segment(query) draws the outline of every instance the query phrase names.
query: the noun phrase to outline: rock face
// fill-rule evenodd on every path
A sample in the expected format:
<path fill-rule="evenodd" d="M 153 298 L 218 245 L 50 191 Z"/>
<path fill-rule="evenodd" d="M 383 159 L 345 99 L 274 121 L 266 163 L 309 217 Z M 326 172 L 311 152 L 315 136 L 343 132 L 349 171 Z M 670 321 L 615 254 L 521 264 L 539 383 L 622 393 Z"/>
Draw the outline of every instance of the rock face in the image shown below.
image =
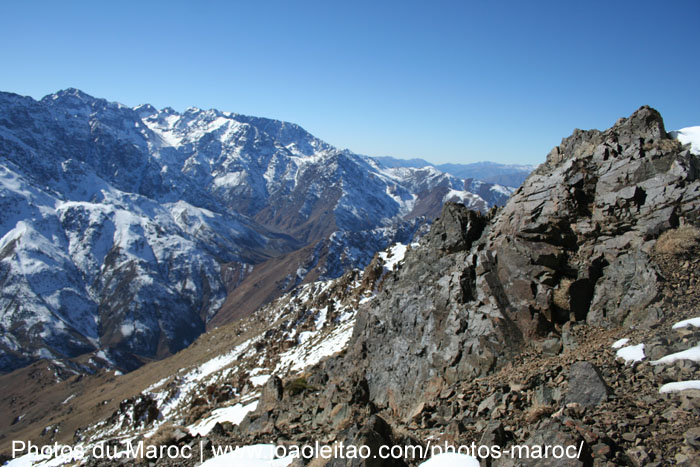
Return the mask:
<path fill-rule="evenodd" d="M 381 293 L 373 301 L 371 307 L 360 311 L 354 337 L 357 347 L 353 350 L 362 356 L 367 364 L 367 379 L 373 400 L 380 406 L 390 405 L 406 417 L 413 408 L 411 402 L 429 380 L 435 380 L 438 392 L 441 384 L 484 374 L 495 365 L 496 349 L 490 347 L 498 341 L 488 339 L 495 334 L 508 332 L 508 327 L 491 322 L 469 308 L 468 304 L 475 299 L 475 282 L 474 257 L 470 252 L 471 245 L 481 234 L 486 224 L 486 218 L 480 214 L 468 211 L 461 205 L 447 203 L 422 245 L 408 253 L 401 268 L 388 278 Z"/>
<path fill-rule="evenodd" d="M 547 332 L 555 325 L 571 320 L 586 320 L 596 324 L 620 324 L 647 319 L 637 314 L 657 299 L 656 272 L 648 257 L 650 249 L 660 232 L 677 225 L 680 218 L 696 223 L 700 203 L 698 160 L 666 135 L 661 117 L 654 109 L 643 107 L 630 117 L 619 121 L 608 131 L 577 131 L 551 152 L 546 161 L 525 183 L 500 215 L 489 235 L 489 250 L 497 251 L 496 271 L 511 314 L 520 321 L 519 327 L 527 334 Z"/>
<path fill-rule="evenodd" d="M 666 134 L 661 118 L 655 110 L 644 107 L 606 131 L 577 131 L 561 143 L 500 211 L 484 217 L 458 204 L 447 204 L 427 235 L 407 252 L 402 264 L 384 279 L 383 287 L 372 301 L 359 309 L 353 337 L 345 357 L 328 361 L 314 372 L 317 379 L 367 385 L 369 410 L 390 414 L 398 423 L 413 427 L 448 426 L 465 403 L 454 399 L 456 389 L 477 378 L 504 372 L 529 349 L 536 349 L 539 358 L 556 359 L 565 347 L 574 353 L 587 345 L 574 337 L 573 326 L 610 327 L 656 325 L 663 315 L 659 306 L 664 285 L 657 264 L 650 259 L 657 236 L 680 223 L 699 223 L 700 187 L 698 158 Z M 532 405 L 523 416 L 527 424 L 552 413 L 551 404 L 570 404 L 553 420 L 538 426 L 537 432 L 523 431 L 519 437 L 526 442 L 561 440 L 580 445 L 584 456 L 570 465 L 590 462 L 591 446 L 595 444 L 598 455 L 613 455 L 610 446 L 581 430 L 559 436 L 560 431 L 577 425 L 560 417 L 567 415 L 578 418 L 588 409 L 607 404 L 610 389 L 598 369 L 587 361 L 572 364 L 567 376 L 560 366 L 554 369 L 558 381 L 568 381 L 568 392 L 542 384 L 550 378 L 530 382 Z M 472 400 L 472 417 L 502 417 L 524 400 L 517 380 L 504 387 L 493 387 L 479 400 Z M 351 400 L 340 382 L 327 387 L 322 400 Z M 268 413 L 284 419 L 285 403 Z M 361 417 L 361 408 L 345 408 Z M 315 419 L 322 427 L 325 418 Z M 324 412 L 334 407 L 329 401 Z"/>
<path fill-rule="evenodd" d="M 505 364 L 528 341 L 559 332 L 566 322 L 584 321 L 602 326 L 638 323 L 649 325 L 657 321 L 661 313 L 653 305 L 659 299 L 657 270 L 648 257 L 659 233 L 683 222 L 697 222 L 700 209 L 700 168 L 697 157 L 666 135 L 660 114 L 645 106 L 630 117 L 619 121 L 609 131 L 576 131 L 552 151 L 545 162 L 513 196 L 503 209 L 489 223 L 455 204 L 446 206 L 424 243 L 407 255 L 403 267 L 390 278 L 391 283 L 369 308 L 360 312 L 355 333 L 356 344 L 351 359 L 363 358 L 367 365 L 367 379 L 374 402 L 407 415 L 420 394 L 434 387 L 485 374 Z"/>

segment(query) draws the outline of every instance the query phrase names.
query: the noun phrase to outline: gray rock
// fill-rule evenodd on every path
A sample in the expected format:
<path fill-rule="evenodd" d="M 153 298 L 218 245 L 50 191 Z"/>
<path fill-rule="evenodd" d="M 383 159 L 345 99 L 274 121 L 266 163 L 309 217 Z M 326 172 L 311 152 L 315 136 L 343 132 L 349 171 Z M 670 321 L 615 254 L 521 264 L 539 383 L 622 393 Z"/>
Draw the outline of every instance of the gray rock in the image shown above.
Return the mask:
<path fill-rule="evenodd" d="M 372 455 L 367 459 L 341 459 L 337 458 L 328 462 L 327 467 L 380 467 L 384 466 L 395 467 L 402 467 L 407 465 L 402 459 L 380 459 L 379 454 L 380 446 L 391 446 L 395 444 L 393 432 L 391 428 L 384 419 L 376 415 L 372 415 L 353 438 L 347 444 L 351 444 L 357 446 L 368 446 Z"/>
<path fill-rule="evenodd" d="M 258 409 L 263 410 L 268 410 L 276 405 L 276 403 L 282 399 L 284 390 L 282 380 L 277 376 L 271 376 L 264 385 L 261 392 L 261 396 L 258 405 Z"/>
<path fill-rule="evenodd" d="M 651 460 L 646 450 L 642 447 L 638 446 L 627 450 L 625 453 L 630 462 L 636 467 L 646 466 Z"/>
<path fill-rule="evenodd" d="M 574 363 L 571 367 L 569 377 L 569 388 L 565 400 L 566 403 L 577 403 L 584 407 L 594 407 L 607 400 L 610 391 L 601 374 L 596 366 L 586 361 Z"/>
<path fill-rule="evenodd" d="M 659 316 L 650 313 L 648 306 L 660 297 L 660 288 L 658 282 L 658 271 L 650 262 L 648 255 L 641 251 L 636 250 L 619 258 L 606 268 L 605 276 L 596 286 L 590 312 L 587 319 L 589 323 L 597 325 L 611 324 L 617 325 L 637 323 L 654 324 Z"/>
<path fill-rule="evenodd" d="M 562 350 L 562 342 L 560 338 L 556 337 L 550 337 L 541 342 L 538 346 L 541 350 L 543 354 L 550 356 L 554 356 L 559 354 Z"/>
<path fill-rule="evenodd" d="M 533 395 L 535 404 L 539 406 L 547 406 L 551 405 L 554 401 L 553 393 L 552 389 L 544 384 L 542 384 L 535 388 Z"/>
<path fill-rule="evenodd" d="M 506 444 L 506 434 L 502 423 L 497 421 L 488 424 L 480 440 L 479 444 L 483 446 L 497 446 L 504 447 Z"/>
<path fill-rule="evenodd" d="M 700 427 L 696 427 L 690 429 L 685 432 L 684 436 L 684 440 L 687 445 L 692 447 L 696 449 L 700 449 Z"/>
<path fill-rule="evenodd" d="M 491 411 L 499 405 L 501 400 L 503 396 L 502 392 L 496 391 L 490 395 L 480 403 L 477 409 L 477 414 L 481 415 Z"/>

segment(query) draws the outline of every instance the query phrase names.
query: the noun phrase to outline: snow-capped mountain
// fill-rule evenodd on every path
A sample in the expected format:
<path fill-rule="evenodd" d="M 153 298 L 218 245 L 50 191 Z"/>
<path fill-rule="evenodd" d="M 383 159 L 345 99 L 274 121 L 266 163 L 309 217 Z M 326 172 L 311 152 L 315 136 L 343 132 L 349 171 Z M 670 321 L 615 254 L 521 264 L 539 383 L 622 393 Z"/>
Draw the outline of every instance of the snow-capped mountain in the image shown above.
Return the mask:
<path fill-rule="evenodd" d="M 511 188 L 460 179 L 433 168 L 387 168 L 370 158 L 335 149 L 294 124 L 212 110 L 188 109 L 182 113 L 145 105 L 131 108 L 70 89 L 36 100 L 8 93 L 0 93 L 0 324 L 0 372 L 10 371 L 39 358 L 70 358 L 92 352 L 93 359 L 81 360 L 82 367 L 112 365 L 130 369 L 149 359 L 166 356 L 189 344 L 218 313 L 218 323 L 246 313 L 296 285 L 316 279 L 337 277 L 350 268 L 366 266 L 376 252 L 396 241 L 408 242 L 426 215 L 432 219 L 446 200 L 457 200 L 482 211 L 506 201 Z"/>
<path fill-rule="evenodd" d="M 374 158 L 387 167 L 398 167 L 413 168 L 434 167 L 441 171 L 452 175 L 459 178 L 479 180 L 485 182 L 504 185 L 505 186 L 516 188 L 521 185 L 526 178 L 536 167 L 531 165 L 511 164 L 503 164 L 486 161 L 464 164 L 445 163 L 436 165 L 422 159 L 411 159 L 407 160 L 385 156 Z"/>

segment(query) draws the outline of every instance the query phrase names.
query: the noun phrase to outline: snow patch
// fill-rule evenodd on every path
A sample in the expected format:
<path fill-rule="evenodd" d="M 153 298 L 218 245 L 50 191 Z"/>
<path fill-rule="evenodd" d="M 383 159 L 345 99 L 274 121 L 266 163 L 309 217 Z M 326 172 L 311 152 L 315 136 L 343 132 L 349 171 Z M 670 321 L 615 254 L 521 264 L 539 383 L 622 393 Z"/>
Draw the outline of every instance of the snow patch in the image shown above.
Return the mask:
<path fill-rule="evenodd" d="M 258 402 L 257 400 L 246 405 L 240 403 L 233 406 L 214 410 L 211 416 L 198 422 L 190 427 L 187 428 L 193 436 L 206 436 L 217 423 L 229 422 L 236 425 L 240 423 L 248 413 L 253 411 L 257 408 Z"/>
<path fill-rule="evenodd" d="M 686 350 L 668 355 L 658 360 L 652 362 L 651 361 L 652 365 L 673 363 L 673 362 L 681 360 L 689 360 L 697 362 L 700 362 L 700 344 L 696 345 L 696 346 Z"/>
<path fill-rule="evenodd" d="M 478 203 L 478 201 L 483 201 L 479 196 L 473 193 L 467 191 L 461 190 L 450 189 L 447 194 L 443 198 L 443 203 L 449 201 L 455 201 L 463 203 L 466 207 L 472 206 Z"/>
<path fill-rule="evenodd" d="M 263 385 L 268 381 L 271 376 L 272 375 L 260 375 L 258 376 L 253 376 L 249 378 L 252 384 L 257 387 Z"/>
<path fill-rule="evenodd" d="M 274 372 L 279 373 L 300 371 L 309 366 L 316 364 L 325 357 L 332 355 L 344 349 L 353 333 L 354 319 L 345 322 L 335 328 L 332 332 L 322 339 L 308 339 L 303 343 L 281 354 L 279 362 Z"/>
<path fill-rule="evenodd" d="M 73 394 L 69 396 L 62 402 L 62 405 L 64 405 L 66 404 L 75 397 L 75 394 Z"/>
<path fill-rule="evenodd" d="M 694 318 L 688 319 L 680 321 L 676 323 L 671 327 L 674 329 L 679 329 L 690 326 L 696 327 L 700 327 L 700 317 L 696 317 Z"/>
<path fill-rule="evenodd" d="M 448 452 L 439 454 L 432 457 L 427 461 L 420 464 L 419 467 L 479 467 L 480 465 L 479 461 L 475 458 L 471 456 L 462 454 Z"/>
<path fill-rule="evenodd" d="M 662 393 L 680 392 L 681 391 L 694 389 L 696 390 L 700 390 L 700 380 L 691 380 L 687 381 L 675 382 L 665 384 L 660 387 L 659 392 Z"/>
<path fill-rule="evenodd" d="M 384 267 L 388 270 L 393 270 L 396 265 L 400 263 L 404 259 L 407 249 L 407 245 L 397 243 L 390 248 L 388 252 L 384 251 L 379 253 L 380 258 L 384 261 Z"/>
<path fill-rule="evenodd" d="M 644 351 L 644 343 L 632 346 L 627 346 L 619 349 L 616 354 L 618 358 L 624 359 L 626 363 L 634 362 L 638 362 L 642 360 L 646 357 Z"/>
<path fill-rule="evenodd" d="M 628 343 L 630 339 L 626 338 L 622 338 L 612 344 L 612 348 L 615 349 L 616 349 L 620 348 L 624 346 Z"/>
<path fill-rule="evenodd" d="M 691 148 L 690 149 L 692 153 L 696 155 L 700 155 L 700 126 L 695 126 L 693 127 L 689 127 L 674 131 L 669 132 L 669 135 L 673 138 L 677 140 L 682 144 L 690 144 Z"/>

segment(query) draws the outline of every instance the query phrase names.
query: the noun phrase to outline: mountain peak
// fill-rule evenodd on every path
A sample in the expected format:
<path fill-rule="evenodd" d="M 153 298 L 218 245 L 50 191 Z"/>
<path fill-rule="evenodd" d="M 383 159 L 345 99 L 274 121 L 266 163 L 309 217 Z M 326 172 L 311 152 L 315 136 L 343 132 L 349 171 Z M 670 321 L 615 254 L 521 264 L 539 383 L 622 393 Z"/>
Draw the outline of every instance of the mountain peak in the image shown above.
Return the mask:
<path fill-rule="evenodd" d="M 646 105 L 641 107 L 629 117 L 618 120 L 611 130 L 624 134 L 631 133 L 638 135 L 646 139 L 653 138 L 663 138 L 667 136 L 662 116 L 656 109 Z"/>
<path fill-rule="evenodd" d="M 94 97 L 76 88 L 67 88 L 46 96 L 41 101 L 48 101 L 52 100 L 55 101 L 59 100 L 72 99 L 76 98 L 82 101 L 93 101 L 97 99 Z"/>
<path fill-rule="evenodd" d="M 571 159 L 591 156 L 595 149 L 615 152 L 622 147 L 636 148 L 645 142 L 665 140 L 669 138 L 664 126 L 663 119 L 658 111 L 648 106 L 642 106 L 629 117 L 620 119 L 610 128 L 604 131 L 593 129 L 587 130 L 575 129 L 571 135 L 563 139 L 560 145 L 554 148 L 548 155 L 545 163 L 538 167 L 536 173 L 541 174 L 546 173 L 562 162 Z"/>
<path fill-rule="evenodd" d="M 149 104 L 142 104 L 135 107 L 134 106 L 134 111 L 136 111 L 138 115 L 142 118 L 152 115 L 156 114 L 158 112 L 156 108 Z"/>

